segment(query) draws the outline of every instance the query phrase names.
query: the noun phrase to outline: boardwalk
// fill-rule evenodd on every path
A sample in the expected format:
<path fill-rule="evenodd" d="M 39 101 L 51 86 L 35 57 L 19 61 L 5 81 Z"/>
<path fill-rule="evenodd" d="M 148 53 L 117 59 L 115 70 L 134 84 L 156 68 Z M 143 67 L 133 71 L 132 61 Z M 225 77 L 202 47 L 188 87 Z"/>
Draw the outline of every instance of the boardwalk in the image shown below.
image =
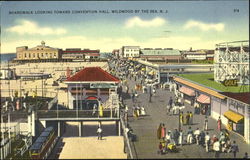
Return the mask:
<path fill-rule="evenodd" d="M 140 105 L 140 106 L 144 106 L 146 111 L 148 115 L 144 117 L 140 117 L 137 121 L 132 115 L 132 110 L 133 104 L 131 98 L 124 94 L 123 95 L 125 97 L 124 103 L 128 105 L 129 109 L 129 124 L 132 128 L 134 132 L 138 137 L 138 141 L 135 142 L 135 146 L 138 158 L 201 158 L 205 158 L 214 157 L 215 152 L 206 153 L 204 148 L 199 145 L 194 144 L 190 145 L 178 146 L 179 153 L 170 153 L 163 155 L 157 154 L 159 142 L 156 132 L 158 127 L 160 123 L 165 123 L 166 129 L 172 131 L 176 128 L 178 129 L 178 115 L 171 116 L 167 115 L 166 105 L 170 97 L 170 96 L 174 97 L 173 93 L 167 90 L 157 89 L 156 95 L 152 97 L 152 103 L 149 103 L 149 95 L 145 93 L 139 92 L 139 96 L 136 103 Z M 237 155 L 238 158 L 242 158 L 245 152 L 250 153 L 250 145 L 248 145 L 244 142 L 242 137 L 237 135 L 233 132 L 230 132 L 230 136 L 231 140 L 235 140 L 239 146 L 240 151 Z M 194 131 L 197 128 L 203 129 L 204 115 L 194 115 L 193 124 L 191 126 Z M 216 120 L 209 118 L 209 133 L 211 138 L 215 133 L 218 137 L 219 133 L 216 129 Z M 233 153 L 221 153 L 219 157 L 229 158 L 233 158 Z M 192 111 L 194 114 L 194 108 L 189 105 L 185 103 L 186 108 L 183 110 L 185 114 L 187 111 Z M 134 80 L 129 80 L 129 89 L 134 88 L 135 82 Z M 187 130 L 188 126 L 183 126 L 184 134 Z"/>

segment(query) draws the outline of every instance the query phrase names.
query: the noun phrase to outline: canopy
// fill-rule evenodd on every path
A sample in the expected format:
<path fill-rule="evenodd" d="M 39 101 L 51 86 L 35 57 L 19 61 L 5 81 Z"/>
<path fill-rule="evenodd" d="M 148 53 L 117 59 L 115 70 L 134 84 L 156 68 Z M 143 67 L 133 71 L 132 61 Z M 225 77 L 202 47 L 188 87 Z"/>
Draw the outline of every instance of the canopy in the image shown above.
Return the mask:
<path fill-rule="evenodd" d="M 187 95 L 191 96 L 195 96 L 195 91 L 189 88 L 183 86 L 178 90 L 181 92 Z"/>
<path fill-rule="evenodd" d="M 244 119 L 245 118 L 241 115 L 230 110 L 229 110 L 225 112 L 224 115 L 225 117 L 232 121 L 236 123 L 238 123 Z"/>
<path fill-rule="evenodd" d="M 207 96 L 203 94 L 201 94 L 197 99 L 198 102 L 205 104 L 210 104 L 210 97 Z"/>

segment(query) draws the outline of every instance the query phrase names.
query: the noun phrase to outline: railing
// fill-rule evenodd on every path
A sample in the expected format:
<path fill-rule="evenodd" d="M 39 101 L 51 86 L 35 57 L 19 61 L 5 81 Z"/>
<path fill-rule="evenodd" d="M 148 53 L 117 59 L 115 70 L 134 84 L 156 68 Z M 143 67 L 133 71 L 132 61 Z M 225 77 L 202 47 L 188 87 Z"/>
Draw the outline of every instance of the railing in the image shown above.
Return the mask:
<path fill-rule="evenodd" d="M 130 159 L 134 159 L 134 158 L 131 147 L 131 143 L 126 132 L 126 128 L 125 130 L 126 126 L 125 128 L 125 123 L 122 117 L 120 119 L 123 132 L 123 135 L 125 139 L 125 143 L 124 141 L 126 147 L 127 147 L 129 152 L 128 153 L 128 158 Z"/>
<path fill-rule="evenodd" d="M 102 116 L 99 112 L 100 111 L 86 110 L 38 110 L 37 113 L 38 119 L 41 118 L 76 118 L 119 118 L 119 111 L 112 110 L 111 109 L 107 109 L 103 110 Z"/>
<path fill-rule="evenodd" d="M 48 109 L 50 110 L 53 106 L 53 105 L 57 103 L 58 99 L 57 96 L 53 98 L 48 104 Z"/>

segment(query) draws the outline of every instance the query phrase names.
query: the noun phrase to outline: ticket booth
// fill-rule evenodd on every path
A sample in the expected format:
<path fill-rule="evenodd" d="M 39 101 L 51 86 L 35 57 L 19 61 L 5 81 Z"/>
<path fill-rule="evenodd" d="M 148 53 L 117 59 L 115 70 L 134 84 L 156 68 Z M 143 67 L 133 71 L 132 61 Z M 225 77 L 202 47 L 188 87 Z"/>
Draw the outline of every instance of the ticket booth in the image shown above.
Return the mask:
<path fill-rule="evenodd" d="M 244 116 L 233 111 L 229 110 L 225 112 L 224 115 L 228 120 L 227 127 L 228 130 L 236 132 L 242 135 L 244 135 Z"/>

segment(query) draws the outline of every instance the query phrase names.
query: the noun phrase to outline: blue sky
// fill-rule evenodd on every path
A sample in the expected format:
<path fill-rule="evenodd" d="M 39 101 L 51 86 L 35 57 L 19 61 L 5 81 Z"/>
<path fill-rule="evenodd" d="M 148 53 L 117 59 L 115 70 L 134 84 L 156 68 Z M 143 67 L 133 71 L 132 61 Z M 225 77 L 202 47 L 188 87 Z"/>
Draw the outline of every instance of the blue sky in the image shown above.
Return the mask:
<path fill-rule="evenodd" d="M 188 49 L 191 47 L 194 49 L 213 49 L 216 43 L 230 41 L 249 40 L 249 2 L 246 0 L 230 1 L 143 1 L 139 2 L 133 1 L 125 1 L 121 2 L 113 1 L 101 1 L 97 2 L 83 1 L 63 1 L 59 2 L 45 1 L 38 2 L 26 1 L 1 2 L 1 23 L 2 27 L 1 44 L 1 53 L 15 52 L 16 47 L 25 45 L 31 47 L 38 45 L 43 39 L 49 46 L 63 49 L 73 47 L 82 48 L 99 49 L 104 52 L 119 48 L 124 45 L 138 45 L 142 48 L 167 48 Z M 72 14 L 72 10 L 95 10 L 99 13 L 99 10 L 108 10 L 110 13 Z M 8 14 L 12 11 L 33 11 L 33 14 Z M 134 13 L 112 13 L 111 10 L 132 10 Z M 53 10 L 69 10 L 70 14 L 55 14 Z M 163 11 L 163 13 L 142 13 L 142 10 L 152 10 Z M 35 11 L 52 11 L 54 14 L 35 14 Z M 139 13 L 134 12 L 139 9 Z"/>

